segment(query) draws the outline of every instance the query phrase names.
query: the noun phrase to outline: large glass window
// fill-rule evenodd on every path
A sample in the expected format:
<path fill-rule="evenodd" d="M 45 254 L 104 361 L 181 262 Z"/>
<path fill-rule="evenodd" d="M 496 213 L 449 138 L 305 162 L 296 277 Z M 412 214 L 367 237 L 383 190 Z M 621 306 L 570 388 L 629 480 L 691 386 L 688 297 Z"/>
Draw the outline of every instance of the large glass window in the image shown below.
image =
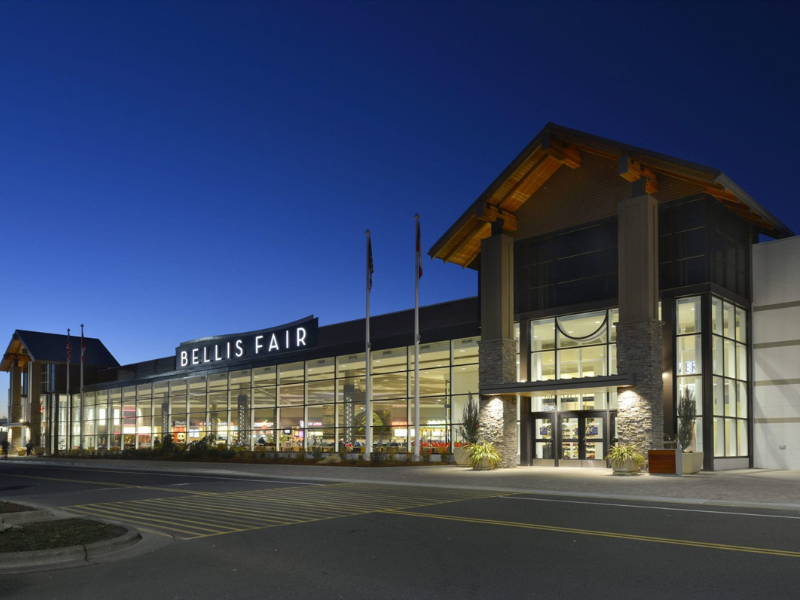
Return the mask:
<path fill-rule="evenodd" d="M 613 309 L 531 321 L 530 333 L 531 353 L 531 372 L 533 381 L 599 377 L 616 374 L 616 323 L 618 319 L 618 309 Z"/>
<path fill-rule="evenodd" d="M 167 434 L 180 446 L 212 434 L 219 443 L 249 448 L 307 449 L 314 446 L 338 450 L 348 444 L 355 449 L 364 443 L 367 426 L 371 427 L 376 446 L 404 451 L 413 443 L 413 386 L 414 346 L 405 346 L 372 352 L 372 419 L 365 415 L 366 371 L 363 353 L 175 379 L 88 394 L 84 419 L 86 436 L 99 445 L 109 438 L 112 445 L 145 448 L 161 443 Z M 470 395 L 478 402 L 478 337 L 424 343 L 420 348 L 420 424 L 422 441 L 428 445 L 452 443 L 453 430 Z M 601 370 L 606 361 L 605 350 L 591 345 L 576 347 L 582 353 L 581 368 Z M 64 439 L 79 419 L 79 407 L 73 398 L 71 407 L 65 407 Z"/>
<path fill-rule="evenodd" d="M 712 297 L 712 339 L 714 362 L 714 374 L 713 385 L 714 395 L 713 408 L 715 444 L 714 449 L 714 457 L 737 457 L 748 456 L 749 446 L 747 435 L 747 424 L 749 400 L 748 395 L 748 386 L 747 311 L 721 299 Z"/>
<path fill-rule="evenodd" d="M 702 424 L 703 420 L 702 387 L 703 378 L 702 347 L 702 300 L 700 296 L 677 299 L 675 305 L 676 359 L 676 378 L 678 403 L 683 398 L 691 399 L 695 401 L 697 416 L 694 427 L 694 437 L 691 447 L 692 451 L 703 451 Z"/>

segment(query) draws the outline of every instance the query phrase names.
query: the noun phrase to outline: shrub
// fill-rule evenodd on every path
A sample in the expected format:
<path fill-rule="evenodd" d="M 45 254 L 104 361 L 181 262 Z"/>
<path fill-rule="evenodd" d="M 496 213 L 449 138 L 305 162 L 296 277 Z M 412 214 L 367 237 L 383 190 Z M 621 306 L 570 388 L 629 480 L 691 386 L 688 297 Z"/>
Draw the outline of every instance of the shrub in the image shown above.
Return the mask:
<path fill-rule="evenodd" d="M 501 460 L 499 455 L 492 442 L 476 442 L 469 445 L 468 449 L 470 462 L 473 468 L 478 468 L 484 460 L 493 468 L 498 466 Z"/>
<path fill-rule="evenodd" d="M 678 419 L 678 440 L 682 451 L 689 451 L 694 435 L 694 425 L 696 418 L 696 403 L 692 390 L 686 389 L 680 398 L 677 415 Z"/>
<path fill-rule="evenodd" d="M 608 454 L 605 458 L 610 461 L 620 463 L 628 460 L 632 460 L 640 467 L 644 464 L 645 460 L 642 454 L 639 453 L 636 447 L 630 444 L 620 444 L 611 448 Z"/>

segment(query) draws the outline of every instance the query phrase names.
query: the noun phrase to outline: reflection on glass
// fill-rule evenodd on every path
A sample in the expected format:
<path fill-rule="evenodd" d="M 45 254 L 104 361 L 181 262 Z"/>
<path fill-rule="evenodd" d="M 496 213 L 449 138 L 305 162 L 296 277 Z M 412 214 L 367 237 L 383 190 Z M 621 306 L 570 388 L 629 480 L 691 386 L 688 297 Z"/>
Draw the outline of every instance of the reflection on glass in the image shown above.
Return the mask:
<path fill-rule="evenodd" d="M 701 353 L 701 335 L 690 335 L 677 337 L 677 352 L 678 356 L 677 375 L 689 375 L 702 372 Z"/>

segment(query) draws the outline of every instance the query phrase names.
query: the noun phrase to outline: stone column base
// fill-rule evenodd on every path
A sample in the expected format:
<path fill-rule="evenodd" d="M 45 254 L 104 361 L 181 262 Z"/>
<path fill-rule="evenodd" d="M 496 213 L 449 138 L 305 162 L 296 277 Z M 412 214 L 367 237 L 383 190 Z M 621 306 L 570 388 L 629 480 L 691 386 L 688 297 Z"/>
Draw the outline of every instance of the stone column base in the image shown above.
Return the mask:
<path fill-rule="evenodd" d="M 619 373 L 630 375 L 636 383 L 632 388 L 620 388 L 618 397 L 617 434 L 620 443 L 629 443 L 637 447 L 643 456 L 647 457 L 647 449 L 663 449 L 663 387 L 662 322 L 655 319 L 617 324 L 617 365 Z"/>
<path fill-rule="evenodd" d="M 505 468 L 517 466 L 517 429 L 516 398 L 510 399 L 502 397 L 486 396 L 481 396 L 479 406 L 480 437 L 482 441 L 493 443 L 501 458 L 500 467 Z"/>

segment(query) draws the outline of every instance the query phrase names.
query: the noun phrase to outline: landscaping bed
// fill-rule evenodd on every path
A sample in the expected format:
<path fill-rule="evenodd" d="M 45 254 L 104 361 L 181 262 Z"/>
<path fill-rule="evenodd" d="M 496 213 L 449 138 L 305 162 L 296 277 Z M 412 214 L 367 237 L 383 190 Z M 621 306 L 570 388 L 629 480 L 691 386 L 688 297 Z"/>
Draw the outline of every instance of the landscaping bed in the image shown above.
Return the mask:
<path fill-rule="evenodd" d="M 287 452 L 236 450 L 211 448 L 203 452 L 176 450 L 167 453 L 156 449 L 128 449 L 120 451 L 71 451 L 50 456 L 50 458 L 90 458 L 152 460 L 159 461 L 203 462 L 261 464 L 309 465 L 375 467 L 402 467 L 425 466 L 455 464 L 454 455 L 447 453 L 422 453 L 420 462 L 414 462 L 412 453 L 398 453 L 376 452 L 371 459 L 366 459 L 365 454 L 333 453 L 318 453 L 316 458 L 312 452 Z M 328 460 L 331 456 L 335 456 L 340 460 L 336 462 Z"/>
<path fill-rule="evenodd" d="M 0 514 L 5 513 L 13 513 L 33 511 L 38 509 L 27 506 L 13 503 L 9 502 L 0 501 Z"/>
<path fill-rule="evenodd" d="M 107 524 L 90 520 L 75 518 L 23 524 L 10 527 L 0 532 L 0 552 L 20 552 L 44 550 L 90 544 L 119 537 L 127 532 L 126 528 L 117 525 Z"/>

